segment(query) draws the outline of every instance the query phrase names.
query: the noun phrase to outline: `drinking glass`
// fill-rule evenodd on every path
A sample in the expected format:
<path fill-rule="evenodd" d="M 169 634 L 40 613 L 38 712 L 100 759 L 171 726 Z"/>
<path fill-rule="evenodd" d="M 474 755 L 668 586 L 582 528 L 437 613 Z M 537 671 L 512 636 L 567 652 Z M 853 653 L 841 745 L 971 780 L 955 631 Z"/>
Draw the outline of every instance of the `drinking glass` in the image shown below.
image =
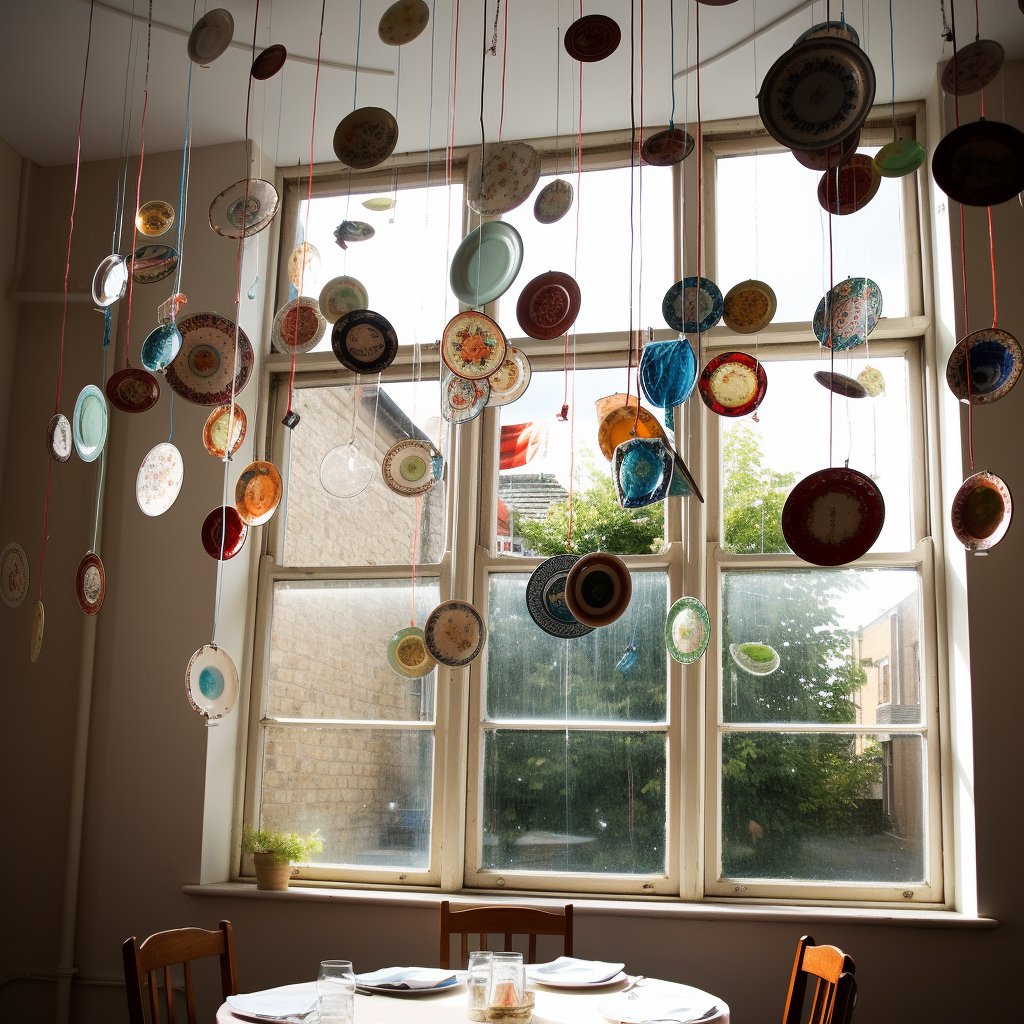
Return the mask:
<path fill-rule="evenodd" d="M 469 992 L 468 1015 L 469 1020 L 479 1022 L 485 1021 L 486 1017 L 487 998 L 492 968 L 493 954 L 489 951 L 474 951 L 469 954 L 467 984 Z"/>
<path fill-rule="evenodd" d="M 489 1022 L 521 1022 L 527 1024 L 532 1018 L 534 993 L 527 990 L 522 953 L 506 952 L 494 952 L 493 957 L 484 1019 Z"/>
<path fill-rule="evenodd" d="M 317 1001 L 320 1024 L 354 1024 L 354 998 L 356 983 L 352 962 L 345 960 L 326 960 L 321 963 L 317 981 Z"/>

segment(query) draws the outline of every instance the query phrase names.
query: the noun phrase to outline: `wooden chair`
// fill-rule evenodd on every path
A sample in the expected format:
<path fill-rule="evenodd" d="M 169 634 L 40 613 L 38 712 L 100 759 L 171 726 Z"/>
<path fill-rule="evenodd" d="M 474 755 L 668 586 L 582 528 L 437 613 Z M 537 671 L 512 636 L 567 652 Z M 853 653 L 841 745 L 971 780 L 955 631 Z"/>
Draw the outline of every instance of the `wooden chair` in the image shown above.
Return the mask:
<path fill-rule="evenodd" d="M 450 969 L 450 935 L 461 934 L 461 967 L 465 967 L 468 961 L 468 936 L 476 933 L 479 937 L 479 949 L 487 950 L 488 934 L 504 934 L 504 951 L 511 951 L 513 934 L 527 935 L 529 939 L 528 962 L 536 962 L 536 935 L 563 935 L 563 952 L 567 957 L 573 954 L 572 904 L 565 905 L 563 914 L 533 909 L 514 907 L 485 907 L 452 912 L 448 900 L 440 903 L 440 968 Z"/>
<path fill-rule="evenodd" d="M 143 991 L 143 977 L 148 976 L 149 1000 L 152 1024 L 161 1024 L 157 991 L 157 972 L 163 968 L 168 1024 L 175 1023 L 172 989 L 171 966 L 181 963 L 184 969 L 187 1021 L 192 1024 L 197 1022 L 190 961 L 215 956 L 220 958 L 221 987 L 224 997 L 239 993 L 235 959 L 232 927 L 229 921 L 222 919 L 218 930 L 184 928 L 154 933 L 140 944 L 133 935 L 122 945 L 130 1024 L 146 1024 Z"/>
<path fill-rule="evenodd" d="M 810 1015 L 807 1024 L 849 1024 L 856 1001 L 855 965 L 852 958 L 833 945 L 816 946 L 812 937 L 803 935 L 798 943 L 782 1024 L 800 1024 L 805 998 L 808 975 L 814 976 L 816 981 Z"/>

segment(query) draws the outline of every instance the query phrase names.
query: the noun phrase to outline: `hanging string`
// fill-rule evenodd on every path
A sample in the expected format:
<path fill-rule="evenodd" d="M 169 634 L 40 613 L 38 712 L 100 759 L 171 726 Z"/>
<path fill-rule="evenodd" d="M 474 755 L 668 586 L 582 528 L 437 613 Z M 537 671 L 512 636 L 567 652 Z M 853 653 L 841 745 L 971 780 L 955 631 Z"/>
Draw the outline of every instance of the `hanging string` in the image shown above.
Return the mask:
<path fill-rule="evenodd" d="M 830 202 L 828 208 L 829 250 L 829 289 L 826 304 L 826 315 L 828 319 L 827 333 L 830 357 L 830 382 L 834 382 L 834 364 L 835 352 L 833 334 L 834 308 L 834 297 L 833 292 L 834 282 L 833 215 Z M 832 468 L 833 458 L 833 408 L 834 392 L 830 387 L 829 392 L 829 468 Z"/>
<path fill-rule="evenodd" d="M 132 48 L 135 41 L 135 23 L 133 20 L 131 24 L 125 77 L 121 132 L 119 144 L 118 176 L 116 189 L 114 219 L 112 231 L 111 254 L 117 252 L 123 214 L 123 204 L 127 185 L 128 157 L 127 149 L 131 131 L 131 108 L 129 86 L 130 75 L 134 78 L 135 57 L 137 53 L 137 47 Z"/>
<path fill-rule="evenodd" d="M 638 204 L 637 217 L 639 225 L 639 258 L 637 296 L 637 367 L 641 354 L 642 346 L 641 335 L 643 316 L 642 294 L 644 249 L 643 240 L 643 169 L 644 163 L 642 157 L 644 114 L 644 0 L 640 0 L 640 114 L 639 135 L 637 144 L 638 178 Z M 635 437 L 637 432 L 640 413 L 640 393 L 639 378 L 637 378 L 637 406 L 632 433 Z"/>
<path fill-rule="evenodd" d="M 634 294 L 634 278 L 635 212 L 634 199 L 635 165 L 637 142 L 635 103 L 635 0 L 630 0 L 630 117 L 631 127 L 629 214 L 630 228 L 630 243 L 628 321 L 627 381 L 626 404 L 628 409 L 631 389 L 632 356 L 633 352 Z M 634 437 L 636 433 L 636 419 L 630 432 Z"/>
<path fill-rule="evenodd" d="M 694 303 L 697 320 L 697 366 L 700 373 L 702 361 L 702 325 L 699 310 L 700 305 L 699 301 L 703 278 L 702 273 L 703 260 L 702 241 L 703 199 L 702 181 L 703 143 L 700 90 L 700 30 L 699 26 L 701 6 L 699 2 L 695 6 L 695 37 L 696 57 L 695 61 L 697 138 L 696 142 L 698 163 L 697 168 L 697 183 L 698 187 L 697 200 L 697 292 Z M 685 312 L 685 287 L 683 293 L 683 307 Z"/>
<path fill-rule="evenodd" d="M 361 30 L 362 10 L 362 0 L 359 0 L 357 18 L 357 33 L 355 63 L 354 83 L 353 90 L 353 110 L 357 109 L 358 72 L 360 57 Z M 322 31 L 323 15 L 322 13 L 321 24 L 321 37 Z"/>
<path fill-rule="evenodd" d="M 411 587 L 412 593 L 412 615 L 410 621 L 410 627 L 415 627 L 416 568 L 419 543 L 419 535 L 421 519 L 422 502 L 423 496 L 419 493 L 415 498 L 415 510 L 412 555 Z"/>
<path fill-rule="evenodd" d="M 996 282 L 996 273 L 994 247 L 993 225 L 992 220 L 991 207 L 987 207 L 990 250 L 990 260 L 992 283 L 993 307 L 993 313 L 992 328 L 995 329 L 997 325 L 998 317 Z"/>
<path fill-rule="evenodd" d="M 674 130 L 674 122 L 676 102 L 675 91 L 675 40 L 674 17 L 674 6 L 675 0 L 669 0 L 670 44 L 670 75 L 671 97 L 671 107 L 669 123 L 669 131 Z"/>
<path fill-rule="evenodd" d="M 508 41 L 508 10 L 509 0 L 506 0 L 504 14 L 502 47 L 503 51 L 500 111 L 498 139 L 500 143 L 502 136 L 505 99 L 505 94 Z M 495 23 L 495 34 L 497 31 L 498 9 L 496 6 Z M 501 0 L 498 0 L 498 7 L 500 7 Z M 491 51 L 494 52 L 494 46 Z"/>

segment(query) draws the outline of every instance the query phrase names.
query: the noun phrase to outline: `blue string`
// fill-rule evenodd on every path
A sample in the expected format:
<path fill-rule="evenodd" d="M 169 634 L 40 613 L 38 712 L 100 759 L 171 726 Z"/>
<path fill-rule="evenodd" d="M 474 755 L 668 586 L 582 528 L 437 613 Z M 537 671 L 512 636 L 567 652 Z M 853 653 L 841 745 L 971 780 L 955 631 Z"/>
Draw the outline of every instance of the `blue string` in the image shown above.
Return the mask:
<path fill-rule="evenodd" d="M 359 0 L 357 24 L 357 41 L 355 63 L 354 88 L 353 97 L 353 111 L 356 107 L 358 82 L 358 75 L 360 51 L 361 30 L 362 8 L 362 0 Z"/>
<path fill-rule="evenodd" d="M 894 141 L 896 138 L 895 92 L 895 74 L 894 51 L 894 36 L 893 17 L 892 0 L 889 1 L 890 42 L 891 79 L 892 85 L 891 104 L 892 108 L 893 130 Z"/>
<path fill-rule="evenodd" d="M 674 25 L 674 0 L 670 0 L 669 6 L 670 18 L 670 33 L 671 37 L 670 54 L 671 95 L 672 100 L 669 127 L 670 131 L 674 130 L 674 118 L 676 102 L 675 91 L 675 80 L 674 47 L 675 36 Z"/>

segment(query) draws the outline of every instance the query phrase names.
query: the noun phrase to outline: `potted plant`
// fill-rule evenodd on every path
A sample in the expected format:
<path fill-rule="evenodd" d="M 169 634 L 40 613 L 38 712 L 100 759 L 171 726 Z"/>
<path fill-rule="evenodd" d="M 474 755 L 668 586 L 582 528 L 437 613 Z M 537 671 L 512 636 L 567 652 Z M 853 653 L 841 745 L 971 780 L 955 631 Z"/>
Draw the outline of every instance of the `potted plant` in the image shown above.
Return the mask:
<path fill-rule="evenodd" d="M 246 828 L 242 833 L 241 852 L 252 854 L 256 871 L 257 889 L 279 891 L 288 889 L 291 863 L 308 861 L 311 854 L 322 851 L 322 842 L 318 831 L 304 837 L 294 833 L 284 833 Z"/>

